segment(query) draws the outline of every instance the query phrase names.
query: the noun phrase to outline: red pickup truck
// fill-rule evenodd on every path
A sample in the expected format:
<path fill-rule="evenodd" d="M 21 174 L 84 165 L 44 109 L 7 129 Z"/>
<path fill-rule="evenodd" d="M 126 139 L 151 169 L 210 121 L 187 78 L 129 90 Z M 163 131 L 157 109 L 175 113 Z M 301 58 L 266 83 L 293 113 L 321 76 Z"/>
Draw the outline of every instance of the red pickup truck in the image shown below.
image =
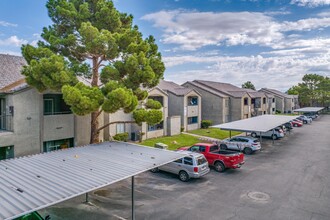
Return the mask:
<path fill-rule="evenodd" d="M 218 145 L 209 143 L 198 143 L 190 147 L 185 147 L 178 149 L 181 150 L 186 150 L 203 154 L 206 158 L 209 164 L 209 165 L 214 166 L 215 170 L 219 172 L 224 172 L 226 168 L 230 168 L 234 169 L 239 168 L 245 163 L 244 158 L 244 154 L 238 152 L 223 150 L 220 149 Z"/>

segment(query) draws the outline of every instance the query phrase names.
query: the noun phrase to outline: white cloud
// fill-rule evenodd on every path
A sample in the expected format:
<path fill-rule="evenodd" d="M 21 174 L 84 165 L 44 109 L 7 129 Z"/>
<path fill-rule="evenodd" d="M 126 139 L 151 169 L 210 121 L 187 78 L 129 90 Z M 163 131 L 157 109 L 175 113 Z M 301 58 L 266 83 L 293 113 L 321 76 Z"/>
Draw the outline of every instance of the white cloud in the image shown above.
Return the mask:
<path fill-rule="evenodd" d="M 328 5 L 330 5 L 330 0 L 291 0 L 291 4 L 297 4 L 299 6 L 316 7 Z"/>
<path fill-rule="evenodd" d="M 203 63 L 208 64 L 207 67 L 199 70 L 189 70 L 172 73 L 166 73 L 165 78 L 179 83 L 183 83 L 186 81 L 191 81 L 195 79 L 201 79 L 213 81 L 226 82 L 234 84 L 239 86 L 248 80 L 253 82 L 257 88 L 268 87 L 277 89 L 284 91 L 301 81 L 303 74 L 310 73 L 328 74 L 330 67 L 330 53 L 326 53 L 322 55 L 311 57 L 303 57 L 300 55 L 293 54 L 285 57 L 275 55 L 270 57 L 256 56 L 246 56 L 226 57 L 222 56 L 204 57 L 185 56 L 169 57 L 164 57 L 164 60 L 167 67 L 181 64 L 198 63 Z"/>
<path fill-rule="evenodd" d="M 223 44 L 228 45 L 254 44 L 269 45 L 275 40 L 276 42 L 284 37 L 280 31 L 280 25 L 274 21 L 271 17 L 259 12 L 226 12 L 222 13 L 204 12 L 197 12 L 177 11 L 162 11 L 146 15 L 141 18 L 145 20 L 153 21 L 155 26 L 163 29 L 164 31 L 162 42 L 168 44 L 180 44 L 182 49 L 191 50 L 195 50 L 201 47 L 209 45 L 219 45 Z"/>
<path fill-rule="evenodd" d="M 9 27 L 10 26 L 15 27 L 18 25 L 16 24 L 11 23 L 4 21 L 0 21 L 0 26 Z"/>
<path fill-rule="evenodd" d="M 282 31 L 300 31 L 316 29 L 323 27 L 329 27 L 330 25 L 330 17 L 326 17 L 324 18 L 314 18 L 304 19 L 293 22 L 287 22 L 287 21 L 282 23 L 281 28 Z"/>
<path fill-rule="evenodd" d="M 184 50 L 196 50 L 205 46 L 230 46 L 250 44 L 265 46 L 272 48 L 279 48 L 279 44 L 284 45 L 286 38 L 286 32 L 293 31 L 307 31 L 325 28 L 330 26 L 330 17 L 322 17 L 303 19 L 295 21 L 287 21 L 281 22 L 277 21 L 266 13 L 252 12 L 225 12 L 221 13 L 207 12 L 183 11 L 176 10 L 174 11 L 161 11 L 143 16 L 142 19 L 152 21 L 155 27 L 161 28 L 163 31 L 161 42 L 167 44 L 175 44 Z"/>
<path fill-rule="evenodd" d="M 28 41 L 23 39 L 20 39 L 16 36 L 12 36 L 8 38 L 3 40 L 0 39 L 0 45 L 5 46 L 12 46 L 19 47 L 23 44 L 24 44 L 28 43 Z"/>

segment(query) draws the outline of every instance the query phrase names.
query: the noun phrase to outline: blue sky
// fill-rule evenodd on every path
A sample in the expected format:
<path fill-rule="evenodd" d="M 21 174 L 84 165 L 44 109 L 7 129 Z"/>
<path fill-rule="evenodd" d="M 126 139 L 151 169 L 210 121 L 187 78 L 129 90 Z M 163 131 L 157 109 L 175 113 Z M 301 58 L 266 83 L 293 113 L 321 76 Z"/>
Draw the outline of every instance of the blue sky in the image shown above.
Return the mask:
<path fill-rule="evenodd" d="M 247 81 L 252 81 L 257 88 L 265 87 L 278 89 L 284 91 L 301 81 L 302 76 L 307 73 L 315 73 L 330 77 L 330 0 L 232 0 L 114 0 L 115 5 L 119 11 L 129 13 L 134 16 L 134 23 L 138 25 L 144 36 L 154 35 L 166 66 L 165 79 L 173 81 L 179 84 L 196 79 L 200 79 L 231 83 L 238 86 Z M 43 27 L 51 24 L 45 6 L 46 0 L 0 0 L 0 53 L 20 55 L 20 45 L 28 43 L 34 45 L 38 40 Z"/>

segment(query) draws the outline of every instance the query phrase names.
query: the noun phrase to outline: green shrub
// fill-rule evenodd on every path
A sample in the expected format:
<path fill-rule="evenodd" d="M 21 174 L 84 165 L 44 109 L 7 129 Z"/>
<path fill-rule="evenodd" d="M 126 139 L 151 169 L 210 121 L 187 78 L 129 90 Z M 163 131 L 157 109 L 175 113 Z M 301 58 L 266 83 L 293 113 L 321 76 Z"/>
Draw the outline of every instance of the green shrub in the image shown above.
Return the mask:
<path fill-rule="evenodd" d="M 277 114 L 281 114 L 281 111 L 280 110 L 276 110 L 275 114 L 276 113 Z"/>
<path fill-rule="evenodd" d="M 113 136 L 113 138 L 114 140 L 127 142 L 128 140 L 128 136 L 129 138 L 128 132 L 124 132 L 126 133 L 120 133 Z"/>
<path fill-rule="evenodd" d="M 208 127 L 212 125 L 212 121 L 210 120 L 202 120 L 201 124 L 201 128 L 205 129 L 210 128 Z"/>
<path fill-rule="evenodd" d="M 183 132 L 184 131 L 184 127 L 182 126 L 181 125 L 180 131 Z"/>

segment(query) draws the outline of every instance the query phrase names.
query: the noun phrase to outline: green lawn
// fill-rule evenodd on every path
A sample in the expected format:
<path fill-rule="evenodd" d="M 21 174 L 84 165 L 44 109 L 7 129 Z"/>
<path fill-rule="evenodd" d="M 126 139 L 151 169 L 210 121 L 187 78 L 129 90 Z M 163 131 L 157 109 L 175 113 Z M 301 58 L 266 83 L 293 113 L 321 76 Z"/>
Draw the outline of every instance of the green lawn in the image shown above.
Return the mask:
<path fill-rule="evenodd" d="M 190 133 L 198 135 L 210 137 L 220 139 L 224 139 L 229 137 L 229 131 L 221 130 L 218 128 L 209 128 L 207 129 L 199 129 L 190 131 L 187 133 Z M 231 134 L 233 136 L 237 135 L 242 133 L 243 132 L 238 132 L 232 131 Z"/>
<path fill-rule="evenodd" d="M 198 142 L 202 142 L 196 137 L 192 137 L 194 136 L 184 134 L 180 134 L 180 135 L 171 136 L 156 138 L 146 140 L 140 143 L 139 144 L 153 147 L 155 143 L 161 142 L 167 145 L 169 150 L 175 150 L 180 147 L 190 146 Z"/>

